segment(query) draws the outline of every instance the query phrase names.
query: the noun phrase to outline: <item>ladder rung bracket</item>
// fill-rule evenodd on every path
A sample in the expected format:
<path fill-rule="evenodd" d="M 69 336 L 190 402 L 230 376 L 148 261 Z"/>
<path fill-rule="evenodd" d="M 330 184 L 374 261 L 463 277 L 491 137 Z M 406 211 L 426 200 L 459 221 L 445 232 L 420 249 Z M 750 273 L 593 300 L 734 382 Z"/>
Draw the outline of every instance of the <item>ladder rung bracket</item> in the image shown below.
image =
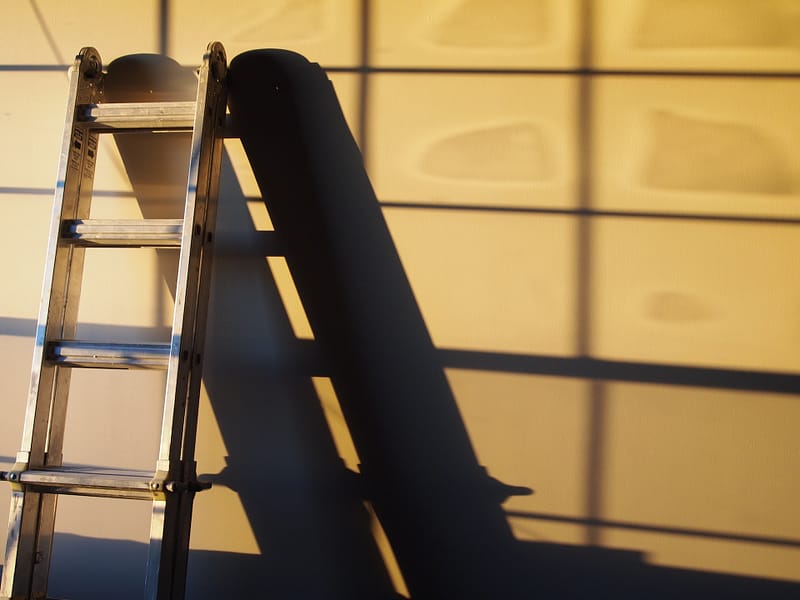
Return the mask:
<path fill-rule="evenodd" d="M 32 490 L 48 493 L 53 493 L 86 496 L 127 498 L 149 500 L 162 490 L 153 488 L 153 473 L 143 471 L 116 471 L 91 467 L 53 467 L 48 469 L 33 469 L 24 471 L 18 475 L 18 483 Z"/>
<path fill-rule="evenodd" d="M 83 220 L 65 220 L 62 225 L 61 239 L 78 246 L 135 247 L 180 247 L 181 241 L 183 219 L 111 220 L 89 219 Z"/>
<path fill-rule="evenodd" d="M 170 344 L 127 344 L 61 340 L 48 343 L 48 362 L 61 366 L 91 368 L 152 369 L 167 369 L 170 352 Z"/>
<path fill-rule="evenodd" d="M 92 130 L 101 131 L 134 130 L 142 130 L 146 131 L 155 130 L 191 130 L 194 124 L 195 110 L 196 103 L 192 101 L 184 102 L 105 103 L 82 105 L 78 112 L 78 121 L 87 123 Z"/>

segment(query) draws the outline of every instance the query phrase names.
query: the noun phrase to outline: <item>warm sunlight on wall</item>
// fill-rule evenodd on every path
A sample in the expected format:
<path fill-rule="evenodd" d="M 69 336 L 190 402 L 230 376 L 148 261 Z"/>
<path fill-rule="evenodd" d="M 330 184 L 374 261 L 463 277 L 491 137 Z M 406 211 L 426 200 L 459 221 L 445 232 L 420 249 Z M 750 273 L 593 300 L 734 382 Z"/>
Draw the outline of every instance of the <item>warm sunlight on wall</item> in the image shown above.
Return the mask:
<path fill-rule="evenodd" d="M 198 64 L 208 40 L 222 40 L 230 58 L 249 48 L 291 48 L 327 69 L 366 167 L 480 465 L 498 481 L 535 490 L 502 503 L 519 547 L 588 546 L 633 551 L 646 565 L 800 582 L 800 443 L 793 432 L 800 417 L 800 6 L 797 0 L 305 0 L 219 2 L 188 0 L 129 2 L 26 0 L 5 5 L 5 51 L 0 63 L 0 119 L 5 141 L 0 162 L 0 279 L 6 292 L 0 296 L 0 462 L 5 469 L 18 451 L 66 95 L 66 67 L 82 46 L 95 45 L 107 63 L 124 54 L 165 52 L 187 68 Z M 201 404 L 198 469 L 216 484 L 196 500 L 189 587 L 196 597 L 212 596 L 214 565 L 223 560 L 243 589 L 274 581 L 288 565 L 339 573 L 342 551 L 327 535 L 332 514 L 313 504 L 330 492 L 319 484 L 333 464 L 357 471 L 358 457 L 328 380 L 297 380 L 296 338 L 314 341 L 283 256 L 264 256 L 279 249 L 241 143 L 226 141 L 204 394 Z M 65 460 L 149 469 L 155 455 L 161 411 L 160 373 L 78 373 L 66 439 Z M 88 252 L 80 331 L 87 337 L 119 336 L 151 342 L 167 331 L 173 310 L 163 253 L 115 251 Z M 136 557 L 147 540 L 147 503 L 111 506 L 69 498 L 57 523 L 64 549 L 87 536 Z M 102 138 L 93 216 L 141 217 L 143 196 L 176 198 L 170 187 L 154 189 L 131 181 L 113 139 Z M 381 528 L 373 536 L 396 590 L 408 591 Z M 71 561 L 55 557 L 53 593 L 75 596 Z M 184 154 L 169 151 L 161 165 L 179 172 Z M 8 506 L 9 488 L 0 485 L 0 513 Z M 331 545 L 310 549 L 318 535 Z"/>
<path fill-rule="evenodd" d="M 260 554 L 261 550 L 249 524 L 247 515 L 237 493 L 225 485 L 215 485 L 206 493 L 198 495 L 196 499 L 196 509 L 199 514 L 215 515 L 215 519 L 208 519 L 206 527 L 194 529 L 192 537 L 192 548 L 214 551 L 225 551 L 249 554 Z M 228 453 L 205 388 L 201 396 L 198 435 L 198 446 L 197 461 L 201 468 L 200 479 L 209 479 L 209 475 L 218 474 L 228 467 L 227 459 Z"/>
<path fill-rule="evenodd" d="M 800 407 L 795 398 L 777 394 L 708 390 L 632 384 L 609 384 L 608 391 L 605 515 L 608 520 L 658 524 L 667 528 L 734 532 L 743 535 L 796 539 L 800 536 L 800 521 L 794 515 L 800 485 L 797 478 L 786 475 L 796 468 L 799 453 L 793 425 L 800 416 Z M 643 549 L 655 564 L 689 567 L 699 564 L 710 570 L 780 578 L 795 576 L 800 554 L 798 547 L 762 545 L 691 538 L 686 536 L 611 530 L 602 538 L 611 546 Z"/>

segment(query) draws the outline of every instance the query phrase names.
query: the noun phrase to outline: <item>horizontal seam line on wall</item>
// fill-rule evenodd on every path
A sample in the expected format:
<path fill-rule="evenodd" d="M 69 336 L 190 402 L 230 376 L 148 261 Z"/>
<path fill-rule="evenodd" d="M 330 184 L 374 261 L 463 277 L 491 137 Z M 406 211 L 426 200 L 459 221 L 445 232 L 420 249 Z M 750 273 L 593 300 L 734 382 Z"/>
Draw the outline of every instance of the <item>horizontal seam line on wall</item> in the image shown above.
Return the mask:
<path fill-rule="evenodd" d="M 440 348 L 439 353 L 444 368 L 451 368 L 568 377 L 573 378 L 634 383 L 680 385 L 678 386 L 800 394 L 800 374 L 765 371 L 635 362 L 584 357 L 561 357 L 549 355 L 533 355 Z"/>
<path fill-rule="evenodd" d="M 489 212 L 522 213 L 569 216 L 669 219 L 688 220 L 738 222 L 751 223 L 800 225 L 800 217 L 779 217 L 694 213 L 684 213 L 616 210 L 556 208 L 473 205 L 441 204 L 418 202 L 380 201 L 381 206 L 385 208 L 418 209 Z"/>
<path fill-rule="evenodd" d="M 722 532 L 710 530 L 663 526 L 610 520 L 575 517 L 571 517 L 541 513 L 508 510 L 504 512 L 508 516 L 513 517 L 564 523 L 571 523 L 584 526 L 588 525 L 611 528 L 696 537 L 700 537 L 731 541 L 793 547 L 800 547 L 800 539 L 782 538 L 744 534 Z"/>
<path fill-rule="evenodd" d="M 429 210 L 487 212 L 534 214 L 561 216 L 612 218 L 625 218 L 671 220 L 712 221 L 738 223 L 788 225 L 800 225 L 800 217 L 771 217 L 765 216 L 695 213 L 681 213 L 667 212 L 561 208 L 442 204 L 421 202 L 379 201 L 382 208 Z M 22 186 L 14 187 L 0 187 L 0 195 L 36 195 L 51 196 L 54 192 L 53 188 L 26 187 Z M 96 197 L 134 197 L 135 193 L 131 191 L 96 190 L 92 193 Z M 262 201 L 259 196 L 245 196 L 248 201 Z"/>
<path fill-rule="evenodd" d="M 800 72 L 790 71 L 703 70 L 680 70 L 674 69 L 666 70 L 631 69 L 565 68 L 518 68 L 430 67 L 413 67 L 399 66 L 395 67 L 367 66 L 322 66 L 324 71 L 331 73 L 378 74 L 482 75 L 547 76 L 632 77 L 653 77 L 720 78 L 795 79 L 800 78 Z"/>
<path fill-rule="evenodd" d="M 578 76 L 601 77 L 646 77 L 729 78 L 784 79 L 800 79 L 800 72 L 792 71 L 703 70 L 676 70 L 616 69 L 532 68 L 517 68 L 489 67 L 485 68 L 463 67 L 422 67 L 400 66 L 394 67 L 366 66 L 320 66 L 325 72 L 333 73 L 376 74 L 489 75 L 532 76 Z M 70 65 L 52 64 L 0 64 L 0 72 L 60 72 L 67 71 Z M 181 65 L 188 68 L 197 65 Z"/>
<path fill-rule="evenodd" d="M 686 365 L 673 365 L 607 360 L 584 357 L 566 357 L 439 348 L 438 352 L 443 368 L 501 372 L 635 383 L 663 384 L 720 389 L 772 392 L 800 394 L 800 374 L 777 372 L 714 368 Z M 34 335 L 36 324 L 36 319 L 0 317 L 0 335 L 29 337 Z M 304 351 L 304 355 L 311 356 L 314 363 L 320 361 L 319 370 L 325 371 L 325 357 L 315 357 L 313 349 Z M 146 327 L 133 327 L 145 331 L 161 331 L 162 328 Z M 85 323 L 84 326 L 109 327 L 99 324 Z"/>

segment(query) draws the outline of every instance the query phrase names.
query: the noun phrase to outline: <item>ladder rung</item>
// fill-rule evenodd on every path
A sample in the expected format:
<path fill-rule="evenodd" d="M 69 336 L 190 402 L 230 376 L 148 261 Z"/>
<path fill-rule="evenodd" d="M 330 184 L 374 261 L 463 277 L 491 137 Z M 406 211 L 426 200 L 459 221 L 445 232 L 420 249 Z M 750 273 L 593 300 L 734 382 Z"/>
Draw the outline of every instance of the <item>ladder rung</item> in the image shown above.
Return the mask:
<path fill-rule="evenodd" d="M 92 129 L 97 131 L 134 130 L 187 130 L 193 128 L 196 106 L 194 101 L 182 102 L 105 103 L 81 105 L 78 112 L 78 121 L 89 123 Z"/>
<path fill-rule="evenodd" d="M 202 351 L 206 341 L 206 321 L 211 273 L 213 234 L 217 212 L 223 133 L 235 134 L 226 122 L 227 66 L 225 50 L 219 42 L 209 43 L 197 77 L 196 102 L 103 102 L 116 83 L 128 78 L 131 91 L 138 87 L 143 99 L 164 99 L 169 91 L 143 89 L 137 71 L 143 63 L 135 59 L 104 71 L 99 53 L 92 47 L 83 48 L 70 68 L 68 103 L 58 169 L 57 184 L 37 330 L 37 338 L 21 446 L 11 471 L 0 471 L 0 479 L 10 482 L 13 493 L 0 587 L 0 598 L 47 598 L 47 582 L 58 495 L 140 499 L 152 501 L 151 531 L 144 594 L 145 598 L 183 598 L 193 496 L 211 485 L 197 480 L 194 450 L 197 426 L 196 402 L 201 390 Z M 148 472 L 61 463 L 71 372 L 74 367 L 105 369 L 166 369 L 156 469 Z M 86 247 L 121 247 L 182 248 L 177 257 L 172 328 L 167 343 L 111 343 L 73 340 L 80 328 L 79 298 L 83 279 Z M 182 212 L 191 219 L 91 219 L 93 182 L 101 134 L 142 133 L 171 133 L 192 143 L 185 157 L 188 168 Z M 153 156 L 143 157 L 145 168 L 155 168 Z M 169 59 L 160 59 L 158 65 L 170 65 Z"/>
<path fill-rule="evenodd" d="M 168 364 L 170 349 L 170 344 L 132 344 L 95 342 L 64 340 L 51 342 L 48 346 L 48 361 L 59 366 L 97 368 L 166 369 Z"/>
<path fill-rule="evenodd" d="M 163 484 L 159 484 L 158 488 L 153 488 L 153 473 L 144 471 L 117 471 L 92 467 L 63 466 L 44 469 L 32 469 L 20 472 L 14 479 L 13 483 L 20 483 L 33 490 L 51 493 L 91 496 L 143 499 L 152 499 L 155 492 L 164 492 L 160 488 Z M 8 479 L 16 475 L 5 474 Z"/>
<path fill-rule="evenodd" d="M 173 247 L 180 246 L 183 223 L 182 219 L 110 220 L 92 219 L 88 220 L 67 220 L 62 223 L 62 239 L 79 246 L 138 247 Z"/>

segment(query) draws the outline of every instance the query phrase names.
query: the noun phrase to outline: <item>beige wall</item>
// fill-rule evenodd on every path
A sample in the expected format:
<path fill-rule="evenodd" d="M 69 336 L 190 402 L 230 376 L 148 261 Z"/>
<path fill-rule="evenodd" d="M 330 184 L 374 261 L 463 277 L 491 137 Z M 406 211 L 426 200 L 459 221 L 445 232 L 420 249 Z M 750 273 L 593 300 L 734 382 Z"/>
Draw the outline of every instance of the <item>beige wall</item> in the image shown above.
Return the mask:
<path fill-rule="evenodd" d="M 80 46 L 96 46 L 106 62 L 124 54 L 163 51 L 188 67 L 197 64 L 207 41 L 218 38 L 232 56 L 252 47 L 288 47 L 327 67 L 352 130 L 361 144 L 374 187 L 481 465 L 505 484 L 533 488 L 536 494 L 511 497 L 503 506 L 519 543 L 588 545 L 641 552 L 644 564 L 759 578 L 800 581 L 800 447 L 795 430 L 800 418 L 800 113 L 800 2 L 792 0 L 455 0 L 370 0 L 364 41 L 359 0 L 285 0 L 274 2 L 19 0 L 4 6 L 0 117 L 5 142 L 0 163 L 0 276 L 6 292 L 0 296 L 0 458 L 12 464 L 21 431 L 65 98 L 67 66 Z M 322 467 L 334 467 L 337 454 L 353 470 L 359 463 L 328 381 L 286 382 L 280 377 L 284 339 L 311 336 L 281 262 L 252 253 L 258 230 L 271 228 L 239 143 L 230 140 L 223 174 L 217 258 L 198 452 L 198 472 L 218 475 L 215 487 L 196 499 L 189 579 L 190 598 L 285 584 L 293 576 L 311 597 L 351 597 L 364 586 L 355 547 L 380 548 L 392 584 L 405 593 L 379 528 L 372 522 L 375 541 L 352 541 L 342 509 L 312 490 Z M 113 581 L 118 598 L 138 597 L 149 510 L 146 503 L 69 499 L 60 502 L 51 594 L 102 598 Z M 157 448 L 160 374 L 91 372 L 75 376 L 64 459 L 73 462 L 149 469 Z M 81 312 L 82 332 L 91 338 L 157 339 L 170 321 L 171 296 L 155 251 L 89 253 Z M 103 139 L 96 181 L 95 214 L 139 215 L 143 193 L 166 198 L 174 189 L 134 190 L 112 139 Z M 590 374 L 578 356 L 602 360 Z M 604 72 L 590 78 L 573 72 L 587 66 Z M 0 513 L 8 503 L 9 489 L 0 486 Z"/>

